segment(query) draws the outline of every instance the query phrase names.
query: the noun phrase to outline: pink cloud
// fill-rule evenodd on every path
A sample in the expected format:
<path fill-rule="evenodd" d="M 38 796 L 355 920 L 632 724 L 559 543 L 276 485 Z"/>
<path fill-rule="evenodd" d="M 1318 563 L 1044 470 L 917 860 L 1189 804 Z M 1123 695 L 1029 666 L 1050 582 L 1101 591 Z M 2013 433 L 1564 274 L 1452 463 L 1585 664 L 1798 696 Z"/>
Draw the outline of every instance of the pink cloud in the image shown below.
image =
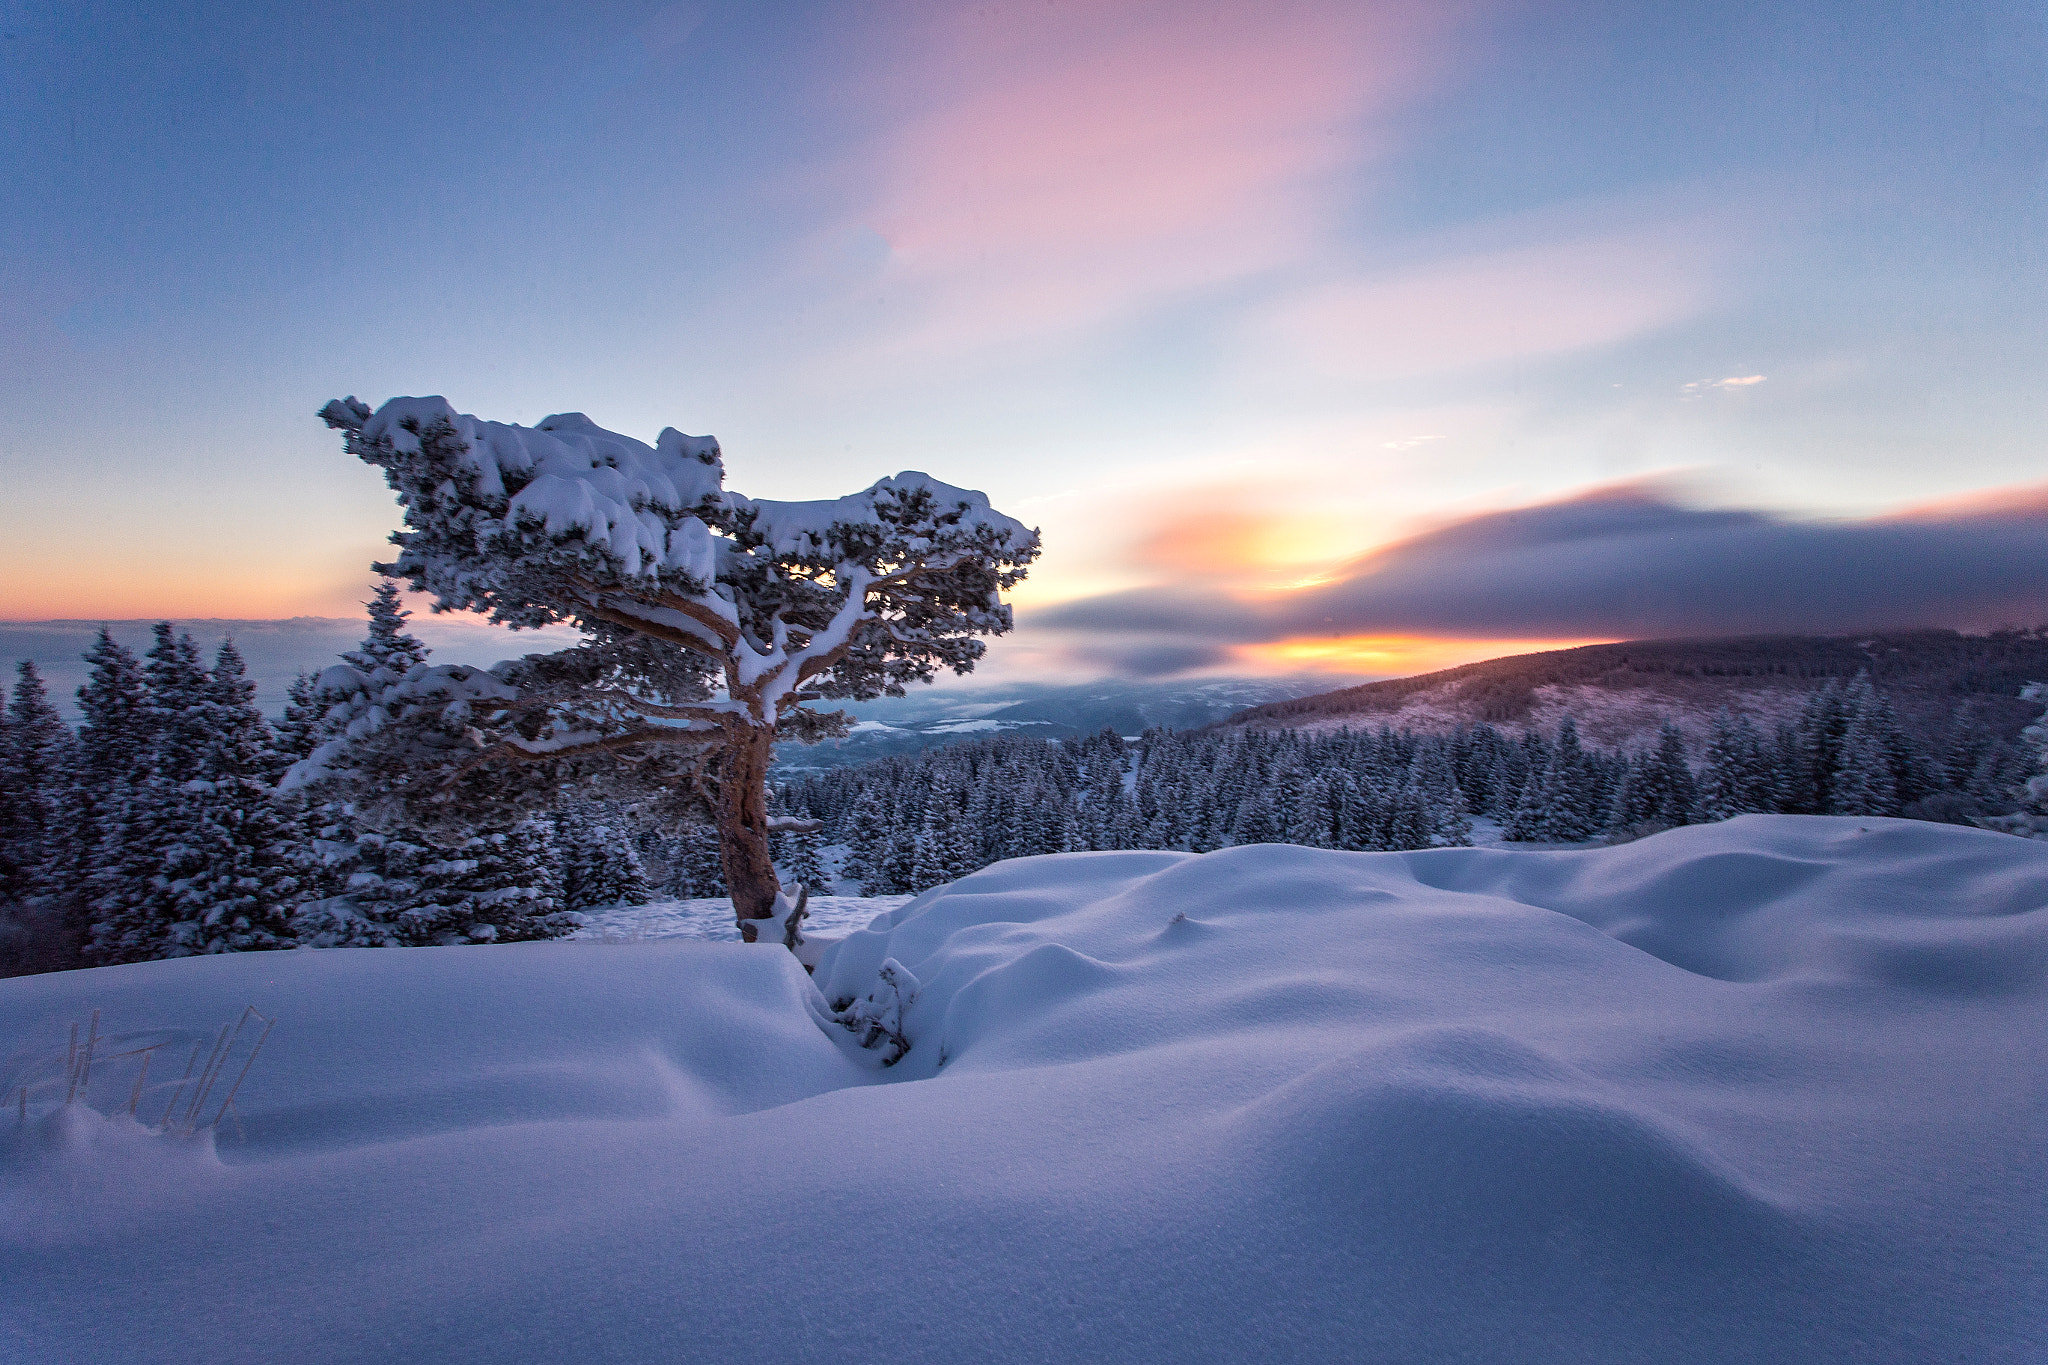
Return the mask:
<path fill-rule="evenodd" d="M 1289 367 L 1299 366 L 1326 377 L 1361 380 L 1402 377 L 1575 350 L 1620 341 L 1678 320 L 1698 306 L 1706 283 L 1702 264 L 1654 233 L 1645 236 L 1572 241 L 1479 253 L 1432 263 L 1400 273 L 1321 285 L 1274 306 L 1255 331 L 1257 347 Z"/>
<path fill-rule="evenodd" d="M 1252 276 L 1313 256 L 1335 230 L 1339 178 L 1371 155 L 1371 118 L 1415 92 L 1436 67 L 1444 18 L 1353 4 L 1212 5 L 1108 2 L 1075 10 L 1037 6 L 963 7 L 930 30 L 928 55 L 914 75 L 937 95 L 928 110 L 905 121 L 877 151 L 879 193 L 868 220 L 891 243 L 890 296 L 910 302 L 916 320 L 898 344 L 916 350 L 1032 336 L 1099 323 L 1164 299 Z"/>
<path fill-rule="evenodd" d="M 1979 490 L 1918 503 L 1890 513 L 1890 519 L 1905 521 L 1941 521 L 1959 517 L 2010 518 L 2040 518 L 2048 515 L 2048 481 Z"/>

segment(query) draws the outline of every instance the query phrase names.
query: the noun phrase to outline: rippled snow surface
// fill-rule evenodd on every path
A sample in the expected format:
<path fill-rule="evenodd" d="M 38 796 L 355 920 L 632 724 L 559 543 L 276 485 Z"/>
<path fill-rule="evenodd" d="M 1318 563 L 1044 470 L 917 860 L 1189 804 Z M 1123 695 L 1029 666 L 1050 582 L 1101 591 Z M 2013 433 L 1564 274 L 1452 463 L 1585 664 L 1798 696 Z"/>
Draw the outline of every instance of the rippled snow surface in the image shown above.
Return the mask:
<path fill-rule="evenodd" d="M 1000 864 L 851 928 L 809 979 L 783 949 L 708 940 L 687 908 L 606 921 L 612 942 L 252 954 L 0 980 L 1 1087 L 35 1076 L 26 1122 L 0 1109 L 0 1359 L 31 1361 L 1073 1361 L 2040 1362 L 2048 1350 L 2048 844 L 1910 821 L 1748 816 L 1604 849 L 1356 854 L 1262 845 L 1210 854 L 1078 853 Z M 68 1113 L 46 1078 L 94 1007 L 112 1038 L 200 1037 L 249 1003 L 281 1020 L 212 1143 L 170 1141 L 127 1115 L 133 1061 L 103 1063 Z M 827 1003 L 873 991 L 886 960 L 919 983 L 902 1017 L 911 1050 L 887 1070 L 826 1017 Z M 152 1077 L 138 1091 L 145 1121 L 177 1080 Z"/>

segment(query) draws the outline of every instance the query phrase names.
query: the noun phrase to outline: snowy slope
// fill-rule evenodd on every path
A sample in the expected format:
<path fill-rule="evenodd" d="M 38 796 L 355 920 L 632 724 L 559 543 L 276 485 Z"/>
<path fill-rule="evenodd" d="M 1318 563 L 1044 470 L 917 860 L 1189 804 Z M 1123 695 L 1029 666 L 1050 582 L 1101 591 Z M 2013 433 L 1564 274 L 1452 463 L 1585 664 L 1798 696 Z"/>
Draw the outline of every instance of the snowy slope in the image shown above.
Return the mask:
<path fill-rule="evenodd" d="M 913 1049 L 888 1071 L 819 1019 L 821 998 L 781 949 L 686 941 L 283 953 L 163 962 L 0 981 L 0 1031 L 60 1070 L 68 1027 L 95 1007 L 124 1047 L 174 1029 L 181 1047 L 249 1004 L 281 1019 L 220 1136 L 217 1153 L 55 1107 L 46 1085 L 23 1128 L 0 1118 L 0 1359 L 48 1361 L 1752 1361 L 2038 1361 L 2048 1350 L 2047 845 L 1921 822 L 1754 816 L 1599 850 L 1352 854 L 1265 845 L 1207 854 L 1080 853 L 1000 864 L 893 911 L 832 949 L 816 980 L 827 997 L 864 993 L 890 958 L 923 983 L 904 1018 Z M 94 1071 L 92 1105 L 123 1110 L 134 1078 L 121 1061 Z"/>

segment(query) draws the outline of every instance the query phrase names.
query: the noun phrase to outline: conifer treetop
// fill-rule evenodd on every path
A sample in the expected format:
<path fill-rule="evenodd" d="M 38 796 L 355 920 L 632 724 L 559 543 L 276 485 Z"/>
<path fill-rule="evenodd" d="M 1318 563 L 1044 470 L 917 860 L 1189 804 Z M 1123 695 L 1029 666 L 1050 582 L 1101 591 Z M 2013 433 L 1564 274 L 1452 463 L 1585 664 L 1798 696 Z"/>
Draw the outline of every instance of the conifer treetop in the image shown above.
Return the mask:
<path fill-rule="evenodd" d="M 433 595 L 436 610 L 470 610 L 519 628 L 573 622 L 601 640 L 624 631 L 676 643 L 732 676 L 721 681 L 764 693 L 767 706 L 816 678 L 824 696 L 874 696 L 947 665 L 964 672 L 982 652 L 976 635 L 1002 633 L 1012 622 L 999 594 L 1016 583 L 1038 551 L 1037 532 L 993 510 L 984 495 L 917 473 L 900 473 L 843 498 L 803 502 L 755 500 L 727 490 L 717 439 L 664 429 L 653 446 L 601 428 L 580 413 L 555 415 L 528 429 L 457 413 L 443 398 L 391 399 L 374 412 L 353 397 L 330 402 L 319 415 L 345 434 L 349 452 L 382 469 L 406 510 L 398 560 L 378 567 Z"/>
<path fill-rule="evenodd" d="M 463 707 L 519 705 L 547 697 L 555 712 L 504 743 L 527 754 L 722 732 L 737 724 L 807 738 L 822 732 L 800 712 L 804 700 L 892 695 L 946 666 L 965 674 L 1012 618 L 1001 598 L 1038 554 L 1037 532 L 991 508 L 985 496 L 917 473 L 898 474 L 845 497 L 809 502 L 756 501 L 725 489 L 719 442 L 666 429 L 652 446 L 601 428 L 579 413 L 557 415 L 529 428 L 471 418 L 436 398 L 393 398 L 374 412 L 353 397 L 330 402 L 320 414 L 358 457 L 383 469 L 406 512 L 398 559 L 379 568 L 432 595 L 435 611 L 474 611 L 516 628 L 570 622 L 591 635 L 590 645 L 492 672 L 416 671 L 397 700 Z"/>
<path fill-rule="evenodd" d="M 343 758 L 408 820 L 439 818 L 420 804 L 476 811 L 554 795 L 598 765 L 633 785 L 674 790 L 678 761 L 717 807 L 726 875 L 745 938 L 783 902 L 767 840 L 777 827 L 764 806 L 774 742 L 844 733 L 844 713 L 818 714 L 806 702 L 894 695 L 947 667 L 964 675 L 1013 620 L 1001 594 L 1021 580 L 1039 550 L 1037 532 L 992 509 L 984 494 L 905 472 L 843 497 L 807 502 L 756 500 L 726 489 L 719 442 L 666 428 L 651 447 L 569 412 L 528 427 L 479 420 L 433 398 L 394 398 L 375 411 L 353 397 L 330 402 L 319 414 L 355 456 L 381 469 L 405 510 L 397 559 L 377 568 L 432 596 L 434 611 L 472 611 L 518 629 L 568 622 L 588 634 L 587 644 L 482 670 L 417 665 L 400 678 L 359 690 L 344 738 L 324 745 L 286 777 L 287 788 L 313 787 L 339 775 Z M 328 674 L 322 692 L 347 681 Z"/>

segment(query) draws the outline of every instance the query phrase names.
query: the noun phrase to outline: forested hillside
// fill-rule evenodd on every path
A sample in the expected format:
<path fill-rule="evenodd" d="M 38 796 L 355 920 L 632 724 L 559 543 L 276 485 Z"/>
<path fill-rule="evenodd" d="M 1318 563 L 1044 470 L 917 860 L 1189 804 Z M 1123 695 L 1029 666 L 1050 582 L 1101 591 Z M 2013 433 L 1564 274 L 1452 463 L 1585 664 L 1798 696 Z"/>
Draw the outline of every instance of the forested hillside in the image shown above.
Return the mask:
<path fill-rule="evenodd" d="M 1231 727 L 1331 728 L 1387 725 L 1437 734 L 1478 723 L 1553 728 L 1567 715 L 1575 718 L 1588 738 L 1618 747 L 1640 747 L 1670 720 L 1696 745 L 1704 741 L 1716 715 L 1724 706 L 1767 729 L 1796 716 L 1808 695 L 1831 679 L 1846 682 L 1865 673 L 1887 697 L 1906 731 L 1922 744 L 1939 744 L 1960 705 L 2001 739 L 2014 737 L 2038 710 L 2018 698 L 2027 681 L 2048 677 L 2048 631 L 2012 629 L 1975 637 L 1944 629 L 1855 636 L 1759 636 L 1716 639 L 1631 641 L 1505 657 L 1408 678 L 1381 681 L 1248 708 L 1220 722 Z"/>
<path fill-rule="evenodd" d="M 826 837 L 851 849 L 848 869 L 870 894 L 920 891 L 1004 858 L 1077 850 L 1144 849 L 1207 851 L 1233 845 L 1279 842 L 1352 850 L 1399 850 L 1466 843 L 1472 815 L 1492 819 L 1510 841 L 1565 842 L 1624 836 L 1746 813 L 1899 815 L 1959 823 L 2010 811 L 2031 765 L 2031 750 L 1998 736 L 1963 707 L 1934 744 L 1914 739 L 1869 677 L 1825 682 L 1792 720 L 1768 730 L 1732 713 L 1716 718 L 1706 744 L 1695 751 L 1675 724 L 1664 726 L 1651 746 L 1629 752 L 1588 745 L 1570 717 L 1555 730 L 1514 732 L 1484 723 L 1440 735 L 1388 729 L 1221 727 L 1186 733 L 1151 730 L 1133 747 L 1110 732 L 1060 744 L 1000 737 L 800 778 L 780 788 L 786 807 L 825 821 Z"/>

